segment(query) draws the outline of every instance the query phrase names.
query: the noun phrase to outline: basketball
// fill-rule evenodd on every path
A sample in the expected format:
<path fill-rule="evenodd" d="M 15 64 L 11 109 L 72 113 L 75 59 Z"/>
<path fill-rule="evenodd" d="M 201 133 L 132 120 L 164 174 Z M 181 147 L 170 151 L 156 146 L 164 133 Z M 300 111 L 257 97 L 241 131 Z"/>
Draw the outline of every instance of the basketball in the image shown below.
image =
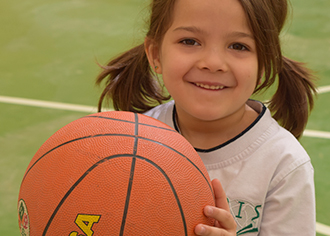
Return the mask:
<path fill-rule="evenodd" d="M 18 218 L 21 235 L 57 235 L 76 236 L 109 235 L 194 235 L 194 227 L 200 223 L 213 225 L 214 221 L 203 214 L 203 208 L 207 205 L 214 205 L 214 198 L 211 183 L 207 172 L 199 156 L 192 146 L 177 132 L 165 124 L 155 119 L 137 113 L 118 111 L 111 111 L 94 114 L 83 117 L 70 123 L 59 130 L 48 139 L 38 150 L 28 166 L 22 181 L 18 201 Z"/>

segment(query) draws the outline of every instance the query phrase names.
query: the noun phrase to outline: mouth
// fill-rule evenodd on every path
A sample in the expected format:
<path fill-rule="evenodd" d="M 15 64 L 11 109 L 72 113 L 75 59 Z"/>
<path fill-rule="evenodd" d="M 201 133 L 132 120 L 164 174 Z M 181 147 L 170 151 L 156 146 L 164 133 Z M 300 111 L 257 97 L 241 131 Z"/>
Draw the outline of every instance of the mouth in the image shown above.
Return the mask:
<path fill-rule="evenodd" d="M 193 83 L 197 86 L 205 89 L 212 90 L 221 90 L 225 88 L 225 86 L 221 85 L 211 85 L 199 83 Z"/>

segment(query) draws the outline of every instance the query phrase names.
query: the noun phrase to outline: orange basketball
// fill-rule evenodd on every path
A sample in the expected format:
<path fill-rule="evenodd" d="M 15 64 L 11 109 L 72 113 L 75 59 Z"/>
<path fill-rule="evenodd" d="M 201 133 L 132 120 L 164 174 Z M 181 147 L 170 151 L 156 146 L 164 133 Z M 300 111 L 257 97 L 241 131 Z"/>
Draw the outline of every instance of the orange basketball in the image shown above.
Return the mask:
<path fill-rule="evenodd" d="M 203 208 L 207 205 L 214 205 L 213 192 L 207 172 L 200 158 L 191 145 L 177 132 L 165 124 L 155 119 L 139 114 L 128 112 L 104 112 L 83 117 L 65 126 L 49 138 L 39 149 L 29 164 L 21 184 L 18 203 L 18 214 L 20 230 L 22 235 L 86 236 L 101 235 L 194 235 L 194 227 L 199 223 L 212 225 L 213 221 L 203 215 Z"/>

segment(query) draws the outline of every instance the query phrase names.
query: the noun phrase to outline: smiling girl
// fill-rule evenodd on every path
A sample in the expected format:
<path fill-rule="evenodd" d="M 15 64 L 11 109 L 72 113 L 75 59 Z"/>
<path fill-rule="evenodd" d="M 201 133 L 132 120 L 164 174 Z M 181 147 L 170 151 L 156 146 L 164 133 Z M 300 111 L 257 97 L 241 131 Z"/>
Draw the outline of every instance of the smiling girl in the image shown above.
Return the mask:
<path fill-rule="evenodd" d="M 312 81 L 313 77 L 303 65 L 282 56 L 279 37 L 287 15 L 287 0 L 153 0 L 151 7 L 151 15 L 149 29 L 144 43 L 126 52 L 109 63 L 98 77 L 97 84 L 105 80 L 106 86 L 100 98 L 99 111 L 105 98 L 111 98 L 115 109 L 143 113 L 166 123 L 177 130 L 193 145 L 205 164 L 211 178 L 220 180 L 222 188 L 218 181 L 213 181 L 218 207 L 205 207 L 205 214 L 217 220 L 215 226 L 197 225 L 195 231 L 199 235 L 309 235 L 315 235 L 315 204 L 313 170 L 309 157 L 297 140 L 305 128 L 310 110 L 313 106 L 313 95 L 316 91 Z M 278 78 L 278 89 L 270 101 L 268 108 L 259 101 L 250 100 L 251 95 L 274 84 Z M 170 98 L 164 93 L 156 75 L 162 75 L 163 82 L 173 101 L 161 104 Z M 228 199 L 223 193 L 222 186 Z"/>

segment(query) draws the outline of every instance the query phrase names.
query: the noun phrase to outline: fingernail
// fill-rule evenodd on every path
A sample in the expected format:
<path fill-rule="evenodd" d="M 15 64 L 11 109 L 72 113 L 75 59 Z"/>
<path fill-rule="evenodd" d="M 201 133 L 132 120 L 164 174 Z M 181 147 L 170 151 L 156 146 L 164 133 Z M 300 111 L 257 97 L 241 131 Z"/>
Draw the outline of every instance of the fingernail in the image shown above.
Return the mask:
<path fill-rule="evenodd" d="M 202 225 L 200 225 L 198 232 L 195 232 L 199 235 L 203 235 L 204 234 L 206 230 L 204 226 Z"/>
<path fill-rule="evenodd" d="M 206 206 L 205 209 L 205 214 L 207 215 L 211 215 L 213 212 L 213 208 L 209 206 Z"/>

